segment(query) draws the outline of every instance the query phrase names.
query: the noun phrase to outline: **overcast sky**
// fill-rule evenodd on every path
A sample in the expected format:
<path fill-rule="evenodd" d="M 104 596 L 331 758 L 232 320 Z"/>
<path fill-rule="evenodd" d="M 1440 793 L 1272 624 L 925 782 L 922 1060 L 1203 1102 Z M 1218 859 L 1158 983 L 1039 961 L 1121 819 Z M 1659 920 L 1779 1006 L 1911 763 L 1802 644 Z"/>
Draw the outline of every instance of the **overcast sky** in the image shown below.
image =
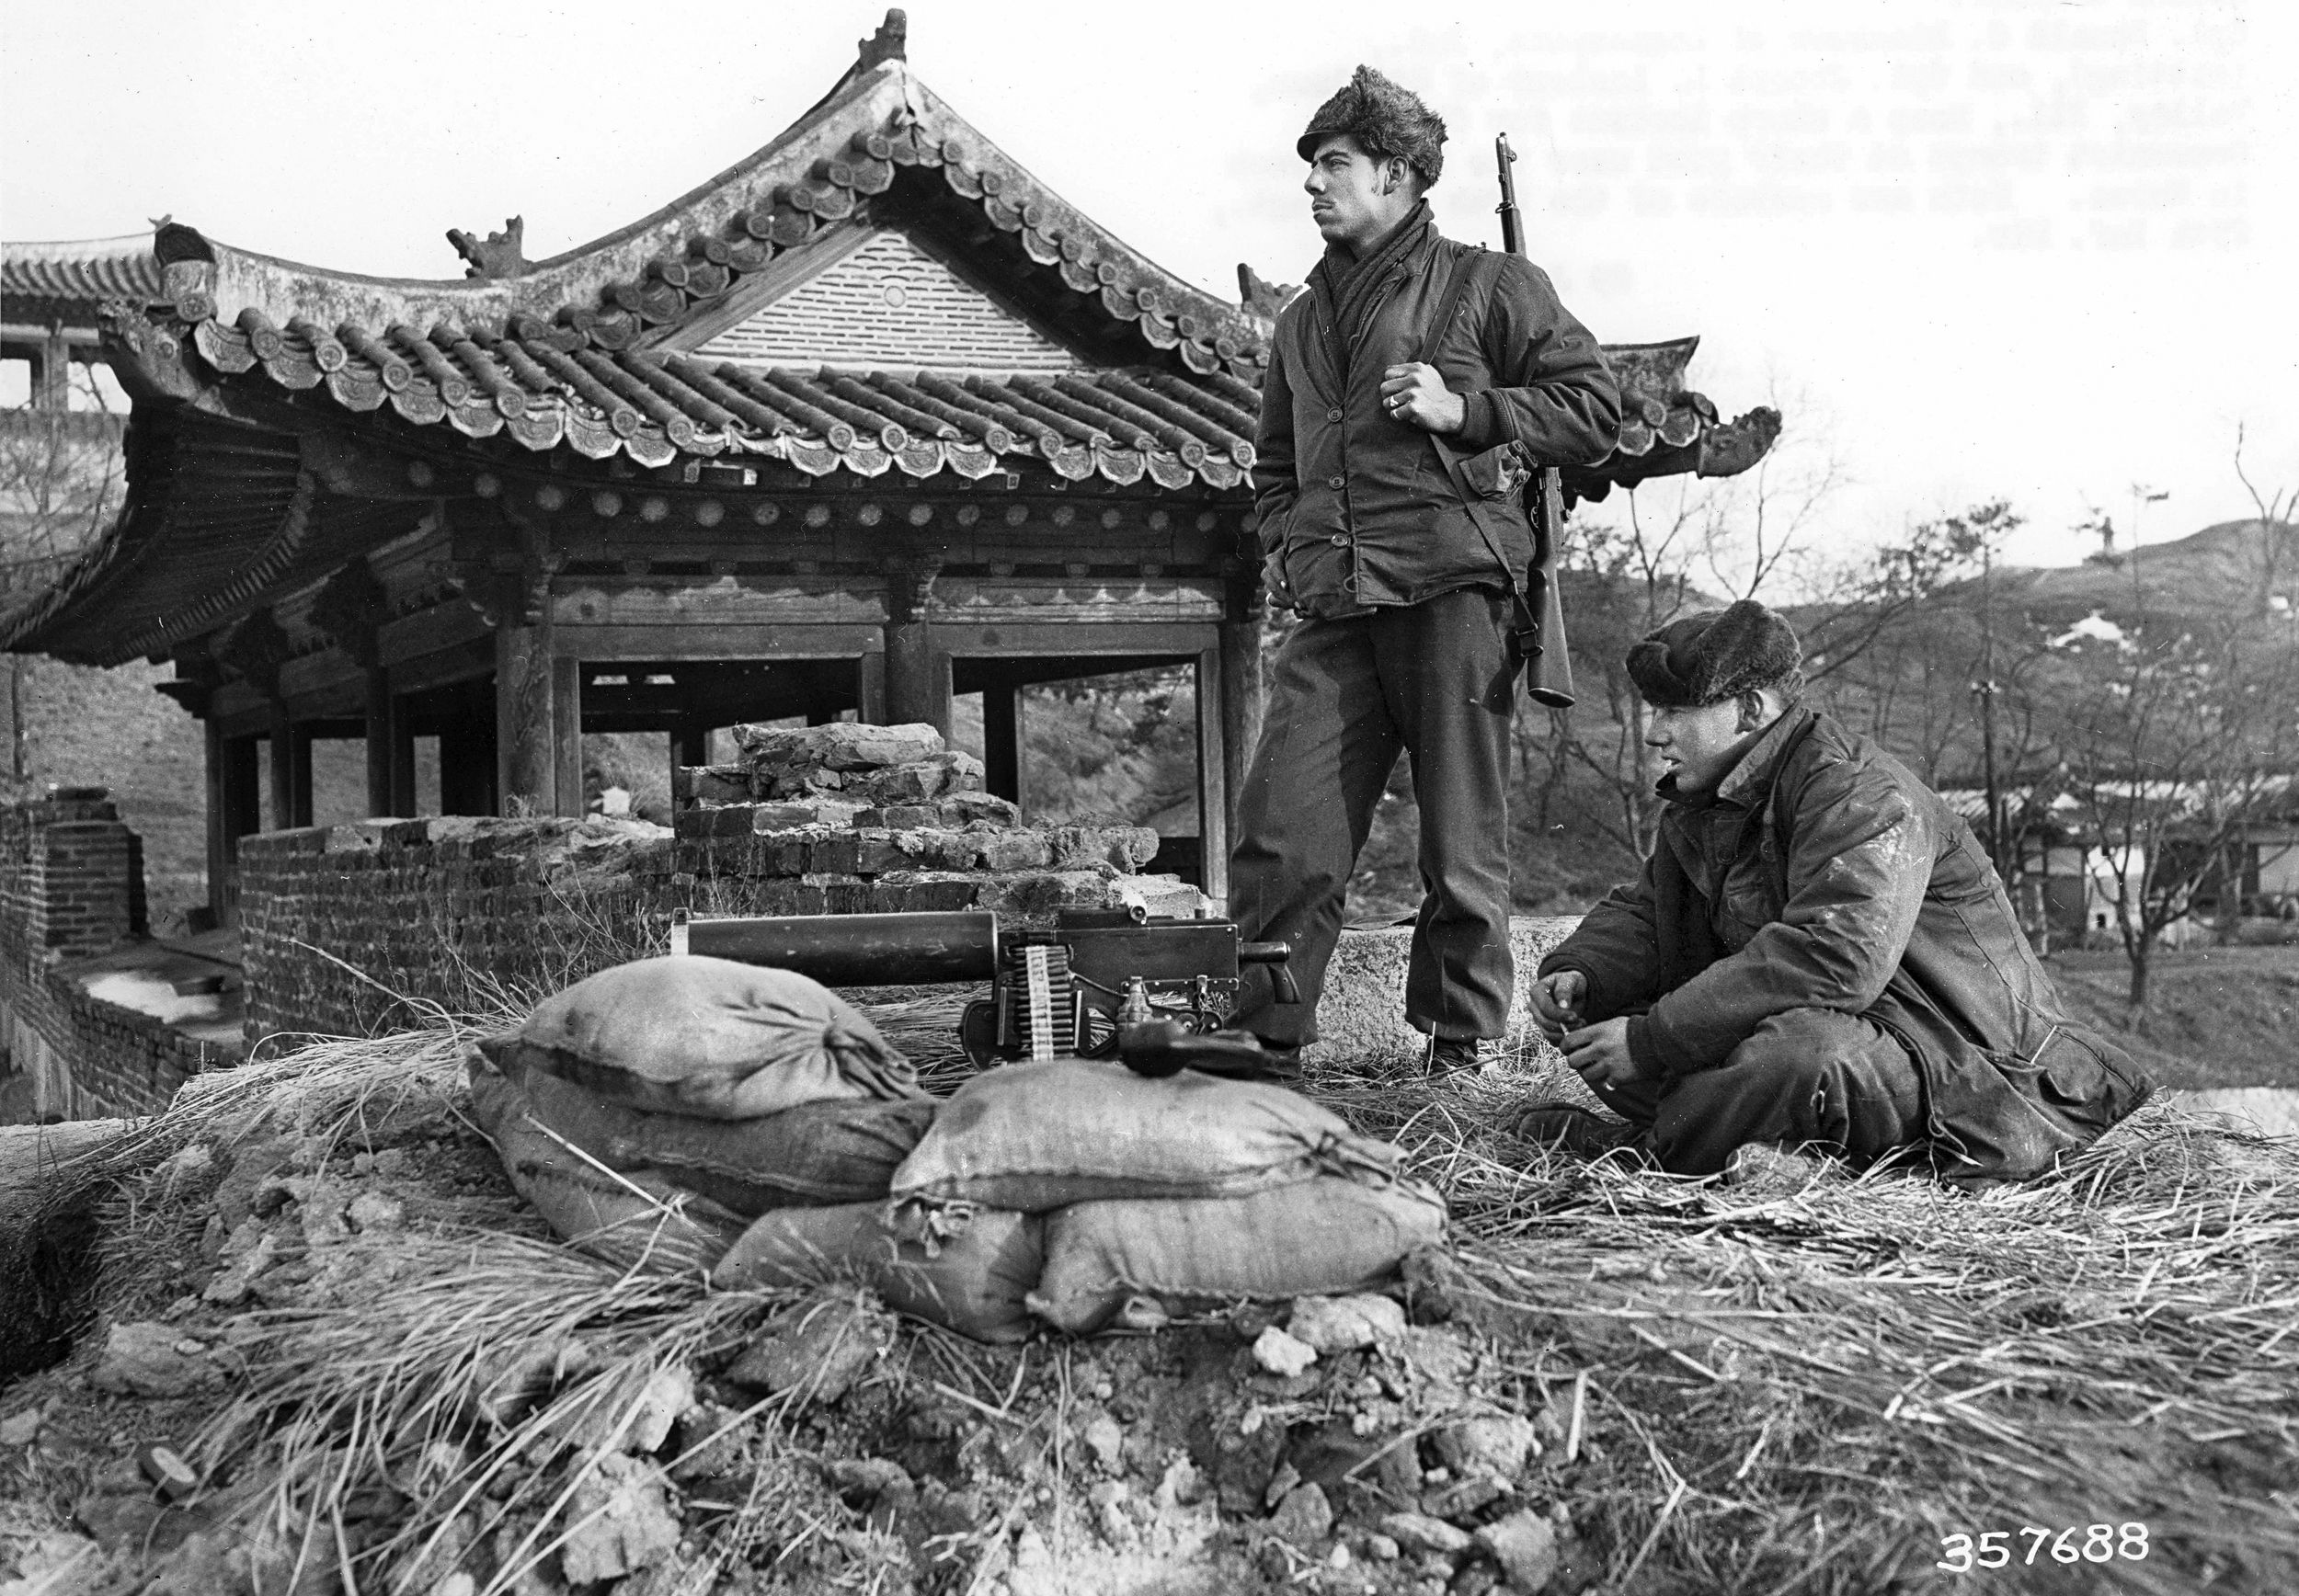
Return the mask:
<path fill-rule="evenodd" d="M 1730 414 L 1778 396 L 1805 460 L 1831 452 L 1852 479 L 1824 508 L 1827 539 L 1847 548 L 1984 497 L 2007 496 L 2032 519 L 2014 555 L 2063 564 L 2095 546 L 2070 530 L 2094 506 L 2131 526 L 2133 484 L 2168 492 L 2139 522 L 2148 542 L 2252 513 L 2231 461 L 2239 423 L 2254 483 L 2299 489 L 2299 8 L 2283 0 L 1836 0 L 1827 4 L 1268 4 L 1102 6 L 922 0 L 909 6 L 912 67 L 954 108 L 1064 198 L 1170 268 L 1232 299 L 1237 262 L 1298 282 L 1316 256 L 1292 143 L 1312 109 L 1364 60 L 1422 93 L 1449 121 L 1447 172 L 1432 198 L 1447 233 L 1495 244 L 1492 136 L 1512 134 L 1532 253 L 1603 340 L 1703 336 L 1693 381 Z M 460 277 L 445 228 L 486 232 L 522 213 L 532 259 L 571 248 L 646 214 L 760 146 L 829 86 L 884 11 L 867 2 L 339 6 L 200 0 L 0 0 L 0 235 L 37 240 L 132 233 L 165 212 L 242 248 L 381 276 Z"/>

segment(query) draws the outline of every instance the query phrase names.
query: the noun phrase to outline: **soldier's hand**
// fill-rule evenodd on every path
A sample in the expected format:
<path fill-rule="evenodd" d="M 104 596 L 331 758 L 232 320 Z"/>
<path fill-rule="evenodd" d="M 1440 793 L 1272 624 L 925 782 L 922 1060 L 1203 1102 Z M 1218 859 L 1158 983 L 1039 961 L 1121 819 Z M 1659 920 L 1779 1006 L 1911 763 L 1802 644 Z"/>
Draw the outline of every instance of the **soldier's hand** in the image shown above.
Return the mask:
<path fill-rule="evenodd" d="M 1560 1043 L 1567 1031 L 1579 1025 L 1581 1006 L 1585 997 L 1586 983 L 1584 975 L 1578 970 L 1561 971 L 1538 980 L 1530 990 L 1530 1008 L 1534 1022 L 1547 1040 L 1552 1043 Z"/>
<path fill-rule="evenodd" d="M 1561 1044 L 1567 1063 L 1594 1088 L 1620 1087 L 1640 1075 L 1627 1043 L 1628 1020 L 1624 1016 L 1567 1032 Z"/>
<path fill-rule="evenodd" d="M 1449 434 L 1459 431 L 1465 420 L 1465 401 L 1447 388 L 1438 371 L 1430 364 L 1416 362 L 1387 367 L 1381 389 L 1383 406 L 1393 418 L 1432 432 Z"/>

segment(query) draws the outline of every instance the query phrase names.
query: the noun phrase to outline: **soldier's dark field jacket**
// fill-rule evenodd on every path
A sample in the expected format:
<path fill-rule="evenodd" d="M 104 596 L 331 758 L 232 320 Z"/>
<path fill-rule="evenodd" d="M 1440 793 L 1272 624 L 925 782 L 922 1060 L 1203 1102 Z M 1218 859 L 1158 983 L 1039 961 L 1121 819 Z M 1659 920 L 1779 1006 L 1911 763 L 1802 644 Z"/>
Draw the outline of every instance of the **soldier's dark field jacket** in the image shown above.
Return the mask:
<path fill-rule="evenodd" d="M 1372 605 L 1410 605 L 1466 586 L 1502 586 L 1504 567 L 1474 523 L 1426 431 L 1387 412 L 1379 391 L 1388 367 L 1419 360 L 1455 271 L 1469 273 L 1456 314 L 1431 363 L 1467 405 L 1463 429 L 1448 439 L 1491 503 L 1505 568 L 1521 572 L 1533 553 L 1533 531 L 1521 500 L 1522 472 L 1508 472 L 1497 451 L 1520 443 L 1537 466 L 1595 463 L 1614 448 L 1621 409 L 1617 388 L 1595 338 L 1560 302 L 1544 272 L 1524 259 L 1441 238 L 1423 206 L 1366 263 L 1388 279 L 1354 345 L 1343 336 L 1332 279 L 1351 268 L 1333 256 L 1279 316 L 1263 398 L 1253 473 L 1265 582 L 1275 598 L 1314 618 L 1347 614 Z"/>
<path fill-rule="evenodd" d="M 2022 1179 L 2040 1173 L 2139 1106 L 2152 1086 L 2121 1048 L 2067 1019 L 2049 977 L 2028 945 L 2002 885 L 1969 826 L 1897 759 L 1816 711 L 1790 709 L 1710 793 L 1676 798 L 1665 809 L 1656 848 L 1638 878 L 1609 895 L 1541 966 L 1541 975 L 1577 969 L 1586 977 L 1585 1023 L 1628 1014 L 1630 1052 L 1642 1069 L 1671 1077 L 1720 1066 L 1767 1015 L 1816 1007 L 1863 1015 L 1897 1038 L 1917 1065 L 1935 1164 L 1949 1178 Z"/>

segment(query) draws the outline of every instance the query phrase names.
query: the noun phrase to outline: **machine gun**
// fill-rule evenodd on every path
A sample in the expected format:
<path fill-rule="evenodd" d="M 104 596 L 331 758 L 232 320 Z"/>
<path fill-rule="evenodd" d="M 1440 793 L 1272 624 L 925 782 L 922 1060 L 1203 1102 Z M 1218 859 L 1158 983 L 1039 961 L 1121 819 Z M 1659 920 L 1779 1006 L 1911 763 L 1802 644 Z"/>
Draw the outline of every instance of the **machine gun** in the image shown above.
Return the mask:
<path fill-rule="evenodd" d="M 1245 964 L 1268 965 L 1274 996 L 1280 1004 L 1301 1000 L 1287 968 L 1287 943 L 1241 941 L 1234 921 L 1152 916 L 1136 907 L 1058 911 L 1052 928 L 1009 929 L 991 912 L 976 911 L 703 918 L 674 912 L 670 951 L 788 968 L 833 987 L 990 982 L 990 997 L 966 1005 L 959 1025 L 959 1042 L 978 1069 L 1006 1060 L 1118 1057 L 1138 1073 L 1162 1077 L 1186 1067 L 1235 1077 L 1263 1073 L 1268 1056 L 1252 1034 L 1225 1029 L 1239 1005 Z"/>
<path fill-rule="evenodd" d="M 1521 597 L 1527 610 L 1527 690 L 1536 701 L 1551 708 L 1570 708 L 1575 702 L 1557 572 L 1562 529 L 1562 495 L 1561 474 L 1555 467 L 1539 468 L 1531 488 L 1531 518 L 1536 535 L 1536 551 Z M 1496 135 L 1496 159 L 1501 197 L 1497 210 L 1504 250 L 1521 257 L 1526 252 L 1511 168 L 1516 159 L 1505 132 Z"/>

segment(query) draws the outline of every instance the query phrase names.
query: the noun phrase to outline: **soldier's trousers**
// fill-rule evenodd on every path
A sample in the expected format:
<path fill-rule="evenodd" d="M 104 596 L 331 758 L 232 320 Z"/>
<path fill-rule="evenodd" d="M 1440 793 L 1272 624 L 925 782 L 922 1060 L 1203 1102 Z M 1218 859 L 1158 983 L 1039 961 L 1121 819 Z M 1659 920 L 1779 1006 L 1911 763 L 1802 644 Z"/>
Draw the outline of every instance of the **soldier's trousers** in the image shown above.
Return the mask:
<path fill-rule="evenodd" d="M 1424 895 L 1413 930 L 1406 992 L 1406 1019 L 1421 1032 L 1453 1040 L 1502 1036 L 1514 986 L 1508 928 L 1511 880 L 1506 809 L 1508 735 L 1516 664 L 1507 633 L 1511 604 L 1501 595 L 1470 588 L 1360 617 L 1301 622 L 1276 652 L 1263 729 L 1246 777 L 1230 872 L 1230 908 L 1244 940 L 1288 941 L 1300 1005 L 1275 1005 L 1260 967 L 1251 969 L 1238 1024 L 1278 1043 L 1314 1040 L 1314 1011 L 1341 929 L 1348 883 L 1401 749 L 1410 758 L 1420 815 L 1418 866 Z"/>
<path fill-rule="evenodd" d="M 1667 1171 L 1690 1175 L 1721 1172 L 1734 1149 L 1750 1142 L 1817 1146 L 1863 1166 L 1925 1137 L 1921 1080 L 1916 1065 L 1897 1041 L 1869 1019 L 1832 1010 L 1801 1008 L 1770 1016 L 1716 1068 L 1698 1071 L 1671 1081 L 1634 1080 L 1621 1087 L 1597 1088 L 1597 1096 L 1643 1131 L 1638 1142 Z"/>

